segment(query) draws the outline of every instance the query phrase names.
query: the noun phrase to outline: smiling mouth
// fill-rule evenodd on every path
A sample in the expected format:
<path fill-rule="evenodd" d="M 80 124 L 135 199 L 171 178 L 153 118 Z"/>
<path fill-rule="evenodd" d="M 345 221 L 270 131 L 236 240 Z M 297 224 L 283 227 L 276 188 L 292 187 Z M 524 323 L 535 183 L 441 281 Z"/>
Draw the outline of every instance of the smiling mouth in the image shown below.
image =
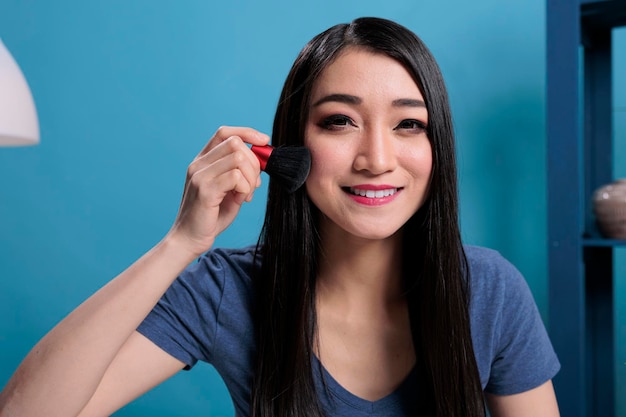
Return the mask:
<path fill-rule="evenodd" d="M 368 198 L 380 198 L 387 197 L 393 195 L 398 192 L 402 188 L 393 188 L 378 190 L 369 190 L 361 189 L 350 187 L 344 187 L 344 191 L 349 193 L 355 195 Z"/>

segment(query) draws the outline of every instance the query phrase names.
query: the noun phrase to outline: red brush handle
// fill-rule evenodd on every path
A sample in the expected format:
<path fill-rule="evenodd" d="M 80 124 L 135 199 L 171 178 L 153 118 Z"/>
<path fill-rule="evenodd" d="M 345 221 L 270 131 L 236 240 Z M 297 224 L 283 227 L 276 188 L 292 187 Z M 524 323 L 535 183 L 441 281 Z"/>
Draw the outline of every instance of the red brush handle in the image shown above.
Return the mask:
<path fill-rule="evenodd" d="M 252 145 L 251 149 L 257 157 L 260 163 L 261 170 L 265 170 L 268 160 L 274 148 L 270 145 L 260 146 Z"/>

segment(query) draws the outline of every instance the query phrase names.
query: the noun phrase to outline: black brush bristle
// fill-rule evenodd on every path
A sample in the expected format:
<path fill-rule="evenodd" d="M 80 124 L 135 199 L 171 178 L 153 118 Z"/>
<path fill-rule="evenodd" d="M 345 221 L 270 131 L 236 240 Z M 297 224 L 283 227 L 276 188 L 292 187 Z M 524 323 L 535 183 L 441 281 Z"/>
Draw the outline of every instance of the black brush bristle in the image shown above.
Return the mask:
<path fill-rule="evenodd" d="M 309 174 L 311 166 L 311 156 L 310 152 L 306 147 L 296 146 L 275 147 L 268 159 L 265 171 L 271 178 L 279 183 L 287 192 L 292 193 L 301 187 L 305 182 Z"/>

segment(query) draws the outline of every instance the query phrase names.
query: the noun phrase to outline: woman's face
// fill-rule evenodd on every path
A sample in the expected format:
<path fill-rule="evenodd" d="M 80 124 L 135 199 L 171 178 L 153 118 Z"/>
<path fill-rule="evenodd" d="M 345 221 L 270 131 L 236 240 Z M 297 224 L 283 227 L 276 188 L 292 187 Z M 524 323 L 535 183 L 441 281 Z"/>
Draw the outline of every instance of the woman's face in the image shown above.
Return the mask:
<path fill-rule="evenodd" d="M 347 48 L 322 73 L 313 86 L 304 143 L 311 150 L 313 161 L 311 172 L 306 183 L 306 189 L 312 201 L 322 213 L 321 224 L 323 233 L 344 233 L 366 239 L 384 239 L 396 233 L 422 205 L 427 195 L 432 166 L 432 148 L 426 133 L 428 116 L 423 97 L 409 73 L 401 64 L 385 55 L 358 48 Z"/>

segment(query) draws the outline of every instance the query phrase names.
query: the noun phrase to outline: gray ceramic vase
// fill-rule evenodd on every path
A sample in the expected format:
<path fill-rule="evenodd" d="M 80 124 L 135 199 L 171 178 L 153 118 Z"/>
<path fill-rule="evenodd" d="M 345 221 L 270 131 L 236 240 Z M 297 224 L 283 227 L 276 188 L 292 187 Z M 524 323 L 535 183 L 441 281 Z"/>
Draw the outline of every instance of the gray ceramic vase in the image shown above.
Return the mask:
<path fill-rule="evenodd" d="M 600 232 L 605 237 L 615 239 L 626 239 L 626 178 L 622 178 L 601 187 L 596 190 L 593 195 L 593 209 Z"/>

